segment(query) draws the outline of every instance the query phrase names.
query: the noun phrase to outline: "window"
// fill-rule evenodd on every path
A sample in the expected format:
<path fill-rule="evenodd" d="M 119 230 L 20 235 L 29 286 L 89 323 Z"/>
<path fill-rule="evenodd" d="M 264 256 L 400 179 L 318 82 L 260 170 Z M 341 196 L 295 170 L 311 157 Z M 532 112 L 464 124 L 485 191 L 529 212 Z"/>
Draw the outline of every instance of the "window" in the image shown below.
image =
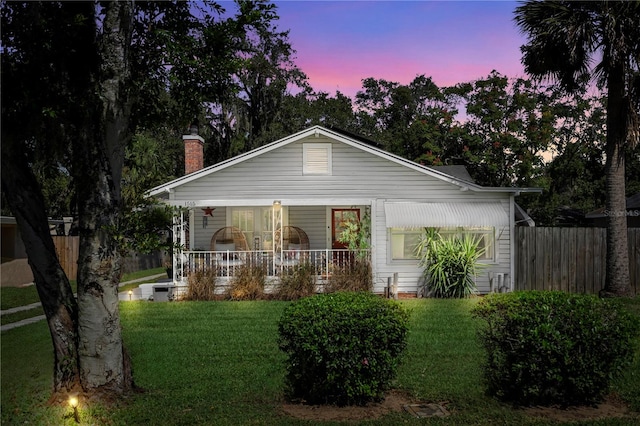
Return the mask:
<path fill-rule="evenodd" d="M 307 143 L 303 145 L 303 175 L 332 175 L 331 143 Z"/>
<path fill-rule="evenodd" d="M 232 213 L 232 226 L 239 228 L 243 233 L 250 247 L 252 246 L 254 235 L 254 209 L 249 209 L 245 210 L 235 209 Z"/>
<path fill-rule="evenodd" d="M 495 235 L 493 227 L 466 227 L 464 228 L 438 228 L 438 231 L 443 238 L 449 237 L 450 238 L 456 236 L 460 237 L 465 234 L 470 235 L 478 242 L 478 249 L 484 249 L 483 255 L 479 257 L 479 260 L 493 260 L 495 255 L 494 250 Z"/>
<path fill-rule="evenodd" d="M 273 250 L 273 208 L 262 208 L 261 211 L 261 216 L 262 220 L 261 227 L 261 233 L 262 237 L 261 242 L 261 249 L 266 250 Z"/>
<path fill-rule="evenodd" d="M 391 260 L 412 260 L 416 259 L 415 248 L 419 241 L 425 229 L 407 228 L 390 228 Z M 472 235 L 479 243 L 478 247 L 486 249 L 483 254 L 478 260 L 491 261 L 495 259 L 495 231 L 493 227 L 460 227 L 458 228 L 436 228 L 439 234 L 444 238 L 448 238 L 465 235 Z"/>
<path fill-rule="evenodd" d="M 391 260 L 411 260 L 416 259 L 415 248 L 424 230 L 421 229 L 395 228 L 391 228 Z"/>
<path fill-rule="evenodd" d="M 253 249 L 272 250 L 272 207 L 257 207 L 255 208 L 233 208 L 231 215 L 231 222 L 232 226 L 239 228 L 245 236 L 248 244 Z"/>

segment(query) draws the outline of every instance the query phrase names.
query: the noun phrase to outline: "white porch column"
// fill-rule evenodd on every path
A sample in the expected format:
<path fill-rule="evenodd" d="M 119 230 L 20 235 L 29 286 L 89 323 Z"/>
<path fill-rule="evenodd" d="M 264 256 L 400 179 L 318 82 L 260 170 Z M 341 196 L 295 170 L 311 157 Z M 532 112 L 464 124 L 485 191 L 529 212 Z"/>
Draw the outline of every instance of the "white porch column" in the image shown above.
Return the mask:
<path fill-rule="evenodd" d="M 189 209 L 188 226 L 189 237 L 188 242 L 189 240 L 189 247 L 184 247 L 189 250 L 193 250 L 195 247 L 195 228 L 196 230 L 195 221 L 195 210 L 193 209 Z"/>
<path fill-rule="evenodd" d="M 178 209 L 177 213 L 173 218 L 173 240 L 172 238 L 173 246 L 173 284 L 183 283 L 184 279 L 184 265 L 186 262 L 184 251 L 184 243 L 186 242 L 185 227 L 185 217 L 183 209 Z"/>
<path fill-rule="evenodd" d="M 282 260 L 282 228 L 283 224 L 282 217 L 282 206 L 280 200 L 276 200 L 273 202 L 272 213 L 272 230 L 273 234 L 272 238 L 274 255 L 273 256 L 273 269 L 275 274 L 277 265 L 276 264 L 276 254 L 279 254 Z"/>

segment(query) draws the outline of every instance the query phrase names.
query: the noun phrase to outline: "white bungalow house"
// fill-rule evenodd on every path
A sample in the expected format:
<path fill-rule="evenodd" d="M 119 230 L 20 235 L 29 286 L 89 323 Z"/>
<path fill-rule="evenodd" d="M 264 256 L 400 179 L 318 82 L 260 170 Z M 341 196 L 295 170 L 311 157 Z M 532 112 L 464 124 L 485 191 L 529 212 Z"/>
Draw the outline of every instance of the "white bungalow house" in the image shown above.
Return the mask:
<path fill-rule="evenodd" d="M 370 259 L 374 276 L 374 293 L 384 293 L 391 279 L 395 278 L 397 293 L 420 296 L 423 287 L 422 274 L 413 250 L 418 237 L 425 227 L 439 228 L 441 233 L 471 233 L 481 238 L 486 251 L 482 261 L 486 266 L 476 280 L 480 293 L 487 293 L 497 284 L 507 290 L 512 288 L 514 273 L 514 232 L 517 210 L 514 197 L 523 192 L 540 192 L 533 188 L 482 187 L 472 182 L 468 175 L 454 176 L 449 169 L 426 167 L 381 150 L 353 136 L 319 126 L 315 126 L 254 150 L 206 168 L 202 168 L 203 140 L 199 135 L 184 135 L 186 175 L 149 190 L 148 194 L 181 209 L 175 220 L 174 237 L 177 248 L 174 257 L 173 280 L 176 287 L 185 286 L 188 275 L 194 268 L 216 266 L 223 277 L 232 275 L 235 267 L 250 259 L 264 263 L 270 276 L 277 277 L 279 270 L 305 259 L 316 265 L 320 280 L 330 274 L 333 265 L 346 258 L 345 246 L 338 241 L 345 220 L 371 218 Z"/>

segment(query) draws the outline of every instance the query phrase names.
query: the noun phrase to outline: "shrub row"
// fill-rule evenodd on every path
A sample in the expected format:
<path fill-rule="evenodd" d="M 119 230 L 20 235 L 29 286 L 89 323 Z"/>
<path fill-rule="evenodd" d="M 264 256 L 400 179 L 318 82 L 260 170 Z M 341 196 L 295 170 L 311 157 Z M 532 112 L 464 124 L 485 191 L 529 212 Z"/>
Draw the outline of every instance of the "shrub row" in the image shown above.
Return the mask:
<path fill-rule="evenodd" d="M 284 268 L 274 292 L 269 294 L 265 292 L 267 272 L 263 266 L 245 265 L 237 267 L 226 291 L 221 295 L 216 293 L 218 286 L 218 275 L 216 269 L 195 271 L 189 275 L 187 291 L 183 300 L 213 300 L 224 298 L 231 300 L 295 300 L 315 294 L 317 272 L 311 263 L 303 263 L 294 267 Z M 353 259 L 353 263 L 342 267 L 336 267 L 332 272 L 324 289 L 328 293 L 343 291 L 371 291 L 373 286 L 372 272 L 370 263 L 359 259 Z"/>
<path fill-rule="evenodd" d="M 484 371 L 484 378 L 489 393 L 503 400 L 523 405 L 578 405 L 599 402 L 608 391 L 611 381 L 626 366 L 632 361 L 634 350 L 633 342 L 639 331 L 637 318 L 631 315 L 614 301 L 587 295 L 578 295 L 559 292 L 539 292 L 535 291 L 488 295 L 473 309 L 473 315 L 484 320 L 485 325 L 478 333 L 487 355 Z"/>

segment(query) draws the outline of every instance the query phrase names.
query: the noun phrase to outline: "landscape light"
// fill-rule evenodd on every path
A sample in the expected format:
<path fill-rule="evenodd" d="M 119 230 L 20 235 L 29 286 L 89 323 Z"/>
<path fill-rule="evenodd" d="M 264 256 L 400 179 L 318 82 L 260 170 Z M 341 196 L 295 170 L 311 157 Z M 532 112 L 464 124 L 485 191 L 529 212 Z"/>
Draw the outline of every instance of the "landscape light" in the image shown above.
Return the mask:
<path fill-rule="evenodd" d="M 75 396 L 70 396 L 69 401 L 69 405 L 73 408 L 74 412 L 74 419 L 76 423 L 79 423 L 78 406 L 79 402 L 77 397 Z"/>

